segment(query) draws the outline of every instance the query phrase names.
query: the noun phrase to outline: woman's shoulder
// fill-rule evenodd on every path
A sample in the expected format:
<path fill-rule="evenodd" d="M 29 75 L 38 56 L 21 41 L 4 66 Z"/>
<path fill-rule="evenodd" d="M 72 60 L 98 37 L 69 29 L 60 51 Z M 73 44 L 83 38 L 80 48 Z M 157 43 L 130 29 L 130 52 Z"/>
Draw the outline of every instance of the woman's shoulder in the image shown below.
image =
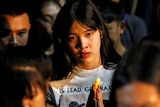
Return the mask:
<path fill-rule="evenodd" d="M 63 87 L 64 86 L 69 83 L 69 79 L 63 79 L 61 80 L 54 80 L 49 82 L 51 83 L 49 83 L 51 87 L 53 87 L 57 89 L 59 89 Z"/>
<path fill-rule="evenodd" d="M 72 72 L 70 72 L 68 76 L 66 78 L 59 80 L 53 80 L 49 82 L 51 83 L 49 83 L 51 87 L 53 87 L 57 89 L 60 89 L 66 85 L 69 84 L 70 81 L 74 76 Z"/>

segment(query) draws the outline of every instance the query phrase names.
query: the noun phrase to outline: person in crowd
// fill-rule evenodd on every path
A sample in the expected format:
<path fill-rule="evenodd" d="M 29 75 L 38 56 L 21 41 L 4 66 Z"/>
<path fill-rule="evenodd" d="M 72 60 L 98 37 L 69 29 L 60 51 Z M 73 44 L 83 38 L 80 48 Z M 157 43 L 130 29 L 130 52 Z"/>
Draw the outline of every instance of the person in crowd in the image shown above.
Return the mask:
<path fill-rule="evenodd" d="M 33 46 L 34 46 L 43 50 L 47 55 L 52 56 L 52 55 L 54 51 L 53 45 L 53 41 L 52 32 L 53 34 L 52 27 L 53 25 L 58 12 L 60 12 L 59 11 L 63 4 L 61 3 L 65 3 L 65 0 L 63 0 L 63 2 L 59 0 L 41 0 L 37 1 L 33 0 L 30 0 L 29 3 L 30 8 L 29 13 L 31 17 L 31 25 L 32 25 L 30 30 L 30 34 L 28 42 L 28 45 Z"/>
<path fill-rule="evenodd" d="M 120 4 L 113 2 L 110 1 L 105 3 L 107 3 L 107 6 L 104 6 L 104 7 L 99 3 L 96 4 L 98 8 L 101 13 L 101 15 L 102 15 L 105 22 L 108 30 L 109 36 L 113 43 L 115 51 L 122 57 L 126 55 L 127 55 L 127 54 L 129 50 L 130 49 L 128 49 L 122 44 L 121 39 L 121 35 L 122 37 L 126 28 L 125 23 L 123 20 L 124 14 L 124 10 Z"/>
<path fill-rule="evenodd" d="M 141 42 L 133 47 L 130 51 L 127 58 L 127 64 L 122 62 L 119 63 L 117 68 L 114 74 L 112 82 L 112 90 L 111 88 L 109 107 L 159 107 L 160 105 L 160 86 L 159 88 L 160 80 L 160 46 L 158 42 L 150 41 L 151 40 L 146 40 L 142 42 Z"/>
<path fill-rule="evenodd" d="M 5 47 L 12 46 L 25 46 L 27 44 L 28 40 L 29 33 L 30 27 L 31 26 L 30 23 L 29 16 L 27 12 L 28 8 L 28 4 L 26 0 L 1 0 L 0 3 L 0 51 L 4 49 Z"/>
<path fill-rule="evenodd" d="M 110 88 L 112 76 L 116 68 L 117 63 L 121 57 L 113 48 L 113 44 L 108 34 L 106 26 L 104 21 L 101 15 L 96 7 L 92 1 L 88 0 L 68 0 L 64 5 L 59 12 L 56 18 L 53 28 L 53 33 L 54 49 L 53 60 L 54 70 L 57 74 L 57 76 L 54 80 L 50 82 L 50 89 L 47 96 L 47 102 L 52 105 L 56 107 L 74 107 L 72 106 L 86 107 L 90 92 L 90 88 L 91 88 L 96 78 L 98 78 L 102 81 L 105 81 L 101 86 L 104 104 L 105 102 L 106 104 L 109 99 Z"/>
<path fill-rule="evenodd" d="M 113 1 L 109 0 L 92 0 L 96 3 L 95 4 L 99 6 L 100 8 L 101 14 L 102 12 L 104 16 L 105 14 L 105 10 L 110 7 L 113 6 L 112 9 L 116 11 L 116 13 L 124 17 L 122 18 L 121 22 L 122 22 L 125 24 L 123 25 L 125 29 L 124 30 L 123 34 L 121 36 L 121 41 L 124 46 L 129 49 L 130 47 L 131 49 L 132 45 L 138 43 L 143 37 L 147 36 L 148 33 L 146 25 L 143 19 L 137 16 L 126 13 L 124 9 L 124 6 L 119 3 L 120 2 L 116 2 L 114 3 Z M 115 5 L 118 6 L 118 10 L 117 8 L 113 9 Z"/>
<path fill-rule="evenodd" d="M 147 29 L 148 31 L 151 23 L 151 21 L 155 5 L 157 0 L 112 0 L 110 1 L 118 2 L 122 5 L 124 6 L 125 10 L 126 13 L 134 15 L 139 17 L 143 19 L 147 27 Z"/>
<path fill-rule="evenodd" d="M 6 49 L 3 50 L 0 59 L 0 81 L 2 88 L 1 86 L 0 93 L 0 105 L 3 107 L 45 107 L 46 103 L 46 95 L 48 91 L 49 86 L 49 82 L 51 78 L 52 70 L 52 63 L 51 59 L 40 50 L 32 47 L 24 46 L 19 46 L 15 47 L 10 47 Z"/>

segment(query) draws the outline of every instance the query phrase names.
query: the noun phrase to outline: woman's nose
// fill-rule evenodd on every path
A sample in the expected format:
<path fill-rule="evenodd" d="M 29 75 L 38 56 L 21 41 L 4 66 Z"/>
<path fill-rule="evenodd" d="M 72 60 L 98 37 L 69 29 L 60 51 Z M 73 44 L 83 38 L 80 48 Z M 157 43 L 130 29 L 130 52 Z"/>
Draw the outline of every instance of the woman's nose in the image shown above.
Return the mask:
<path fill-rule="evenodd" d="M 88 48 L 88 44 L 86 39 L 84 38 L 80 38 L 82 39 L 79 39 L 77 44 L 76 47 L 82 49 Z"/>

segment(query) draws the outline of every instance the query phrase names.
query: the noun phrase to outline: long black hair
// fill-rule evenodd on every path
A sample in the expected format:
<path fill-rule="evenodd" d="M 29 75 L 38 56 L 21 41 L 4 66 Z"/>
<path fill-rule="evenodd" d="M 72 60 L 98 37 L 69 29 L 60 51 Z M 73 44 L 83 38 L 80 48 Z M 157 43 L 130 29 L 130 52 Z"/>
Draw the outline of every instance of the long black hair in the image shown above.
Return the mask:
<path fill-rule="evenodd" d="M 106 69 L 108 67 L 107 62 L 111 62 L 116 63 L 119 59 L 120 58 L 116 52 L 114 50 L 112 45 L 113 45 L 108 35 L 107 28 L 105 27 L 105 23 L 101 15 L 96 7 L 92 1 L 88 0 L 69 0 L 61 9 L 56 18 L 55 23 L 53 27 L 53 32 L 54 50 L 55 50 L 54 53 L 53 59 L 55 70 L 57 71 L 58 77 L 58 78 L 65 77 L 73 68 L 76 63 L 73 57 L 67 47 L 66 42 L 66 38 L 69 32 L 69 30 L 74 21 L 78 21 L 81 24 L 90 28 L 94 30 L 96 30 L 98 29 L 102 31 L 102 35 L 103 37 L 101 40 L 100 54 L 101 54 L 102 63 Z"/>

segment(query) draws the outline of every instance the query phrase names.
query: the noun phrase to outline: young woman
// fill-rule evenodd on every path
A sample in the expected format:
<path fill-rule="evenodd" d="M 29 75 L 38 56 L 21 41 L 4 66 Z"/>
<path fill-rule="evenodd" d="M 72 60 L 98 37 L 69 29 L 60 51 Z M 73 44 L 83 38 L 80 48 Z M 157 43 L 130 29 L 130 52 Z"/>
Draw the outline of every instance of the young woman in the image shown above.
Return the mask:
<path fill-rule="evenodd" d="M 107 101 L 110 91 L 110 84 L 114 71 L 116 67 L 116 64 L 119 60 L 120 56 L 114 51 L 112 42 L 109 38 L 103 19 L 94 4 L 89 0 L 70 0 L 62 7 L 58 14 L 53 27 L 53 37 L 55 49 L 54 53 L 53 58 L 54 69 L 57 74 L 57 79 L 49 83 L 51 87 L 49 91 L 47 101 L 51 104 L 55 106 L 66 107 L 73 107 L 73 105 L 82 106 L 86 107 L 90 91 L 90 90 L 94 82 L 97 77 L 101 79 L 101 81 L 105 81 L 101 86 L 103 96 L 103 100 Z"/>

